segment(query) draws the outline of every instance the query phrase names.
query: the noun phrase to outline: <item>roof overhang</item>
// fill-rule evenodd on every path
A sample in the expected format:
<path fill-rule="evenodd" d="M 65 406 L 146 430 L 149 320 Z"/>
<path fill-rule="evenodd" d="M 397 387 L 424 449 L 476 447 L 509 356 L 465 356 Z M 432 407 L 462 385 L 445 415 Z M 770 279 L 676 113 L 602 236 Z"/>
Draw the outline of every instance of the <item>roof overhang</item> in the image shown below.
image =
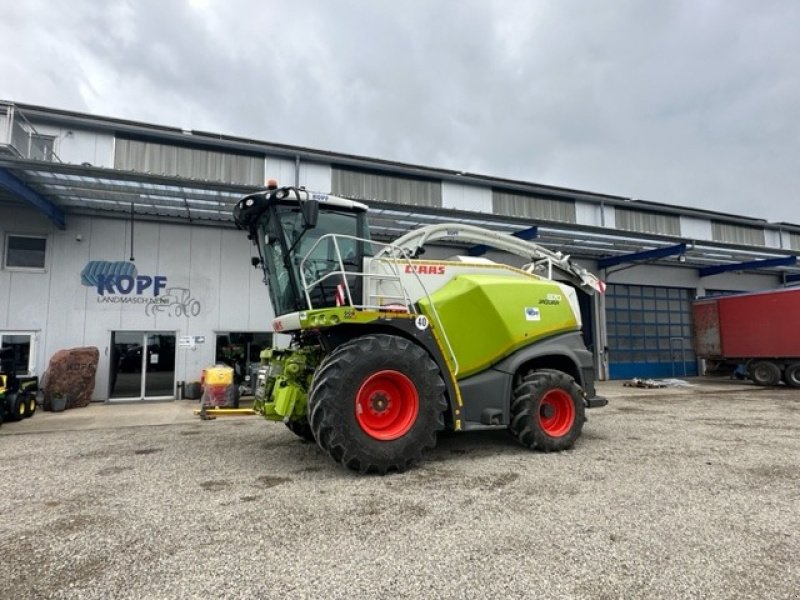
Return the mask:
<path fill-rule="evenodd" d="M 64 211 L 31 188 L 23 181 L 13 174 L 6 168 L 0 167 L 0 187 L 13 196 L 22 200 L 44 214 L 58 228 L 64 230 L 66 222 Z"/>
<path fill-rule="evenodd" d="M 128 219 L 132 213 L 140 220 L 233 227 L 232 208 L 241 197 L 264 188 L 253 186 L 181 178 L 92 166 L 23 159 L 16 156 L 0 154 L 0 169 L 26 189 L 0 189 L 0 203 L 19 200 L 44 212 L 57 226 L 71 215 L 86 215 Z M 372 236 L 378 240 L 391 241 L 415 228 L 430 224 L 452 222 L 475 225 L 530 239 L 547 248 L 581 260 L 596 261 L 600 268 L 626 268 L 644 263 L 698 268 L 725 267 L 724 271 L 756 270 L 786 277 L 800 273 L 800 269 L 795 262 L 762 263 L 758 262 L 800 256 L 800 251 L 735 245 L 654 234 L 622 231 L 601 227 L 540 220 L 445 208 L 421 207 L 358 199 L 369 206 Z M 484 252 L 489 248 L 471 247 L 467 251 Z M 38 205 L 31 202 L 31 197 L 37 197 Z"/>

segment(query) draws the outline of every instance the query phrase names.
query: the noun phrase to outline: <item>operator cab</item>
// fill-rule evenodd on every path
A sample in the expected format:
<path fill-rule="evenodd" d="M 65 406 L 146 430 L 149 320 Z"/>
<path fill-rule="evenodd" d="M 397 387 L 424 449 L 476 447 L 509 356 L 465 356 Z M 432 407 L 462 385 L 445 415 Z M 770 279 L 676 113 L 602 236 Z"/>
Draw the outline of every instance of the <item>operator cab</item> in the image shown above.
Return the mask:
<path fill-rule="evenodd" d="M 288 187 L 279 188 L 272 180 L 267 190 L 249 195 L 238 202 L 234 209 L 234 219 L 238 228 L 248 230 L 250 238 L 258 249 L 259 257 L 252 260 L 262 267 L 276 316 L 314 308 L 331 307 L 344 304 L 342 271 L 359 273 L 363 270 L 364 256 L 372 255 L 366 214 L 367 208 L 364 204 L 330 195 L 309 192 L 302 188 Z M 361 304 L 363 277 L 347 277 L 346 286 L 354 303 Z"/>

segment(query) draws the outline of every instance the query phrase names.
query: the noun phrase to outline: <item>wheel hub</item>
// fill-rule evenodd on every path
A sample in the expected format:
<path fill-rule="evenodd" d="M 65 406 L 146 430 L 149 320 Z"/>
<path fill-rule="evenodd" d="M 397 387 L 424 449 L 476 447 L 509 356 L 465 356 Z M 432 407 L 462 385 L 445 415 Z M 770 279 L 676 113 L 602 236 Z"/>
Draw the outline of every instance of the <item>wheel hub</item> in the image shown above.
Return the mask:
<path fill-rule="evenodd" d="M 390 409 L 391 399 L 387 396 L 385 392 L 380 391 L 373 394 L 369 401 L 370 410 L 375 414 L 379 414 Z"/>
<path fill-rule="evenodd" d="M 413 381 L 406 374 L 393 370 L 378 371 L 367 377 L 361 385 L 355 397 L 355 417 L 363 432 L 371 438 L 384 441 L 395 440 L 405 435 L 413 426 L 416 421 L 419 410 L 419 397 Z"/>
<path fill-rule="evenodd" d="M 560 388 L 552 388 L 544 393 L 540 404 L 539 415 L 539 422 L 542 429 L 547 435 L 557 438 L 568 434 L 576 418 L 576 414 L 572 399 L 568 392 Z"/>
<path fill-rule="evenodd" d="M 552 419 L 555 414 L 555 409 L 552 404 L 546 404 L 541 407 L 540 413 L 544 419 Z"/>

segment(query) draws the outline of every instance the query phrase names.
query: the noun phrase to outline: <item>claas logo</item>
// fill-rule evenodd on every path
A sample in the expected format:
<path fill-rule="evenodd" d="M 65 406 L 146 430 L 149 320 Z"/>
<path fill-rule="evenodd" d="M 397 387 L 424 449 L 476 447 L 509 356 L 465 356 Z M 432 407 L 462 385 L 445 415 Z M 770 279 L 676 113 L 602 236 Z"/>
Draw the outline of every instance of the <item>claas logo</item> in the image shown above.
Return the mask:
<path fill-rule="evenodd" d="M 441 275 L 445 274 L 445 265 L 423 264 L 407 264 L 405 267 L 405 273 L 412 273 L 432 275 Z"/>

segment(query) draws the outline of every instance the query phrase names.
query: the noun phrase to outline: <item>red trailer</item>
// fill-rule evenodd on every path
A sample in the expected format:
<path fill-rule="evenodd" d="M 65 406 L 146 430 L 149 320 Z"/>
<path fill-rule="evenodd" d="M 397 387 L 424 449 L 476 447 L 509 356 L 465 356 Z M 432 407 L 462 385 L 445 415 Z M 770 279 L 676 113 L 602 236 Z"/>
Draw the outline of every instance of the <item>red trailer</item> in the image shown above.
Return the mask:
<path fill-rule="evenodd" d="M 782 379 L 789 386 L 800 387 L 800 288 L 703 298 L 694 302 L 693 311 L 695 334 L 695 349 L 698 357 L 706 359 L 712 368 L 722 365 L 746 365 L 748 375 L 756 384 L 768 386 L 778 385 Z"/>

